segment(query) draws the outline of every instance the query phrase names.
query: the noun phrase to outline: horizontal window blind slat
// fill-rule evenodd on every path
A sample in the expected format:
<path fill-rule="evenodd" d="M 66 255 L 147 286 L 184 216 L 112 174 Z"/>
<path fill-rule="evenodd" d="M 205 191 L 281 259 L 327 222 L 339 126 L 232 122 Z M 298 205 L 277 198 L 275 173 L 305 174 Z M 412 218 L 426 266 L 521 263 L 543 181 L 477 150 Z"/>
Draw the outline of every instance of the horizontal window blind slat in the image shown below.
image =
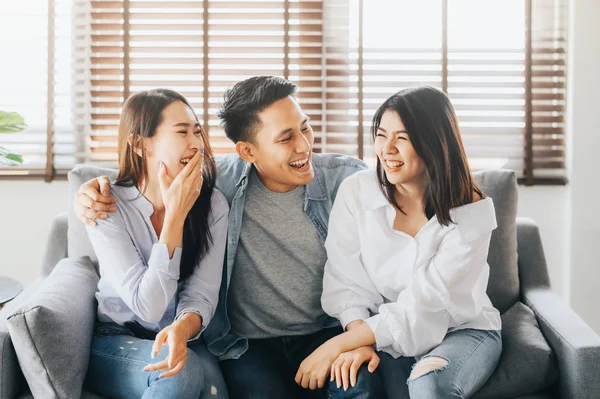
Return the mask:
<path fill-rule="evenodd" d="M 226 88 L 249 76 L 263 74 L 282 75 L 287 69 L 290 78 L 300 85 L 299 99 L 315 131 L 315 150 L 320 151 L 337 151 L 357 156 L 358 89 L 356 37 L 351 36 L 356 23 L 348 0 L 316 1 L 289 1 L 289 64 L 284 66 L 284 1 L 180 1 L 168 3 L 132 0 L 130 4 L 129 81 L 133 90 L 156 86 L 166 86 L 178 89 L 201 105 L 205 99 L 204 88 L 208 84 L 209 133 L 216 153 L 231 151 L 233 146 L 225 137 L 216 114 Z M 471 163 L 478 168 L 488 165 L 524 168 L 523 144 L 525 117 L 524 90 L 524 47 L 512 48 L 510 40 L 479 48 L 465 46 L 451 35 L 448 50 L 448 92 L 459 117 L 461 130 Z M 532 57 L 532 104 L 533 166 L 554 173 L 564 166 L 564 138 L 566 34 L 535 23 Z M 91 29 L 98 32 L 93 38 L 90 61 L 95 66 L 90 73 L 90 106 L 95 114 L 88 119 L 96 142 L 90 151 L 95 159 L 110 160 L 116 150 L 116 126 L 123 93 L 122 22 L 121 2 L 94 1 Z M 381 41 L 375 47 L 364 46 L 361 82 L 364 154 L 371 157 L 369 129 L 372 114 L 384 99 L 401 88 L 425 84 L 442 87 L 442 53 L 437 44 L 429 48 L 393 48 Z M 202 27 L 204 6 L 208 7 L 208 48 L 204 48 Z M 537 5 L 537 13 L 556 17 L 556 8 Z M 208 57 L 208 83 L 204 81 L 204 56 Z M 439 28 L 437 19 L 427 18 L 434 31 Z M 543 0 L 540 4 L 556 3 L 562 0 Z M 450 2 L 450 16 L 456 15 Z M 198 115 L 203 115 L 203 109 L 196 109 Z"/>

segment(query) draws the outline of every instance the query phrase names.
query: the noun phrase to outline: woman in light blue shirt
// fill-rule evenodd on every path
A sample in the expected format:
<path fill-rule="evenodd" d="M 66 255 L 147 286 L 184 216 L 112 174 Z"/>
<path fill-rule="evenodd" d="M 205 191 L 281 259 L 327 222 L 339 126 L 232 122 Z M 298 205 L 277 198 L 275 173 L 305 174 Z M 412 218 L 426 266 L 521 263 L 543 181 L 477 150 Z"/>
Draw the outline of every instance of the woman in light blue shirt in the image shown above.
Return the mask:
<path fill-rule="evenodd" d="M 98 321 L 95 330 L 86 385 L 92 391 L 111 398 L 224 398 L 227 394 L 217 360 L 210 354 L 199 336 L 211 320 L 217 305 L 222 274 L 228 223 L 228 203 L 224 196 L 214 188 L 216 169 L 207 138 L 192 108 L 184 97 L 172 90 L 156 89 L 133 94 L 124 104 L 119 126 L 119 172 L 117 180 L 110 185 L 110 194 L 116 198 L 112 212 L 94 226 L 87 226 L 87 231 L 99 261 Z M 104 194 L 108 195 L 109 187 L 105 187 Z"/>

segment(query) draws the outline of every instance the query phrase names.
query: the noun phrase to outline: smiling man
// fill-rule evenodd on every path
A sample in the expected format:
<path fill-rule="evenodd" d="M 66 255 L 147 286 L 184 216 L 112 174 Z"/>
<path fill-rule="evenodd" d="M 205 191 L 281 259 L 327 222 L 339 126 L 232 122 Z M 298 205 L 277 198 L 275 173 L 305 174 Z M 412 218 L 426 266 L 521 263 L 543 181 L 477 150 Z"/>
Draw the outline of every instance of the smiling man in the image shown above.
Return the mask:
<path fill-rule="evenodd" d="M 219 114 L 227 137 L 236 143 L 236 154 L 217 160 L 218 173 L 216 186 L 227 198 L 231 207 L 230 211 L 226 263 L 217 311 L 203 336 L 210 351 L 219 357 L 231 399 L 254 398 L 327 398 L 328 381 L 322 379 L 317 386 L 309 386 L 302 381 L 297 384 L 294 378 L 302 361 L 324 342 L 341 332 L 340 324 L 326 315 L 321 306 L 323 273 L 327 255 L 324 247 L 329 216 L 340 183 L 348 176 L 366 167 L 361 161 L 344 155 L 313 153 L 314 135 L 308 118 L 295 99 L 297 88 L 293 83 L 279 77 L 259 76 L 240 82 L 226 92 L 224 104 Z M 374 374 L 361 381 L 350 397 L 368 397 L 368 392 L 379 392 L 378 374 Z M 101 217 L 93 209 L 104 209 L 102 204 L 92 202 L 92 210 L 83 204 L 91 201 L 75 199 L 76 210 L 82 220 L 89 222 L 84 214 L 94 217 Z M 84 184 L 80 193 L 98 190 L 106 183 L 100 178 Z"/>

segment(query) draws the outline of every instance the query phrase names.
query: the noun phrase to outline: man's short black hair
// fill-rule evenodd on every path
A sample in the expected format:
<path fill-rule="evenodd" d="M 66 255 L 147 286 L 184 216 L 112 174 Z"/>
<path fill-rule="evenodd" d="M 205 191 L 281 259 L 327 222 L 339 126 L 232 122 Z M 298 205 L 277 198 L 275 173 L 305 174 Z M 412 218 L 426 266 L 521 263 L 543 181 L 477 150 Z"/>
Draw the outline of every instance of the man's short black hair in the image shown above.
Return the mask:
<path fill-rule="evenodd" d="M 224 103 L 218 114 L 225 131 L 226 136 L 235 143 L 239 141 L 246 141 L 251 142 L 254 138 L 260 123 L 258 114 L 266 108 L 277 101 L 289 96 L 295 96 L 298 88 L 295 84 L 281 77 L 269 76 L 256 76 L 237 83 L 225 92 Z"/>

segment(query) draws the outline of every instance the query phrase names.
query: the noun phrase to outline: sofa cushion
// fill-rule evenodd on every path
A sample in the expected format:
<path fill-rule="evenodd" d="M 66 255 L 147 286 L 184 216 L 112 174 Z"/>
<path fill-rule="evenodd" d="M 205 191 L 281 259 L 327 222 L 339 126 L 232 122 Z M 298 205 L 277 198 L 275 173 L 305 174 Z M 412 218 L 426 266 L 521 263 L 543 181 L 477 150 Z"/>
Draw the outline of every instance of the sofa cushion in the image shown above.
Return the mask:
<path fill-rule="evenodd" d="M 68 219 L 68 256 L 72 258 L 87 256 L 91 259 L 98 272 L 98 260 L 87 234 L 85 225 L 76 217 L 73 206 L 69 206 Z M 76 166 L 68 173 L 69 189 L 69 204 L 72 204 L 73 199 L 82 184 L 96 177 L 104 175 L 108 176 L 112 180 L 116 179 L 117 174 L 117 170 L 113 169 L 103 168 L 91 165 L 82 164 Z"/>
<path fill-rule="evenodd" d="M 75 259 L 69 258 L 61 260 L 51 274 L 42 282 L 37 290 L 9 316 L 6 321 L 12 342 L 22 371 L 33 395 L 40 398 L 71 398 L 80 397 L 88 362 L 97 306 L 95 299 L 95 293 L 97 289 L 98 277 L 88 257 Z"/>
<path fill-rule="evenodd" d="M 502 315 L 503 330 L 502 328 L 503 349 L 499 364 L 490 378 L 475 396 L 475 398 L 502 399 L 534 394 L 546 389 L 558 380 L 558 368 L 555 355 L 540 331 L 535 315 L 532 310 L 521 302 L 517 302 L 511 309 Z"/>
<path fill-rule="evenodd" d="M 0 329 L 0 398 L 12 398 L 22 392 L 25 386 L 25 381 L 18 362 L 12 341 L 8 332 Z"/>
<path fill-rule="evenodd" d="M 7 317 L 11 315 L 35 293 L 41 284 L 40 279 L 28 287 L 14 299 L 6 304 L 0 311 L 0 398 L 10 398 L 14 397 L 23 390 L 26 385 L 25 380 L 18 362 L 12 341 L 8 332 Z"/>
<path fill-rule="evenodd" d="M 490 277 L 487 292 L 494 306 L 503 314 L 518 301 L 520 293 L 517 258 L 517 246 L 516 221 L 518 202 L 518 190 L 516 177 L 513 171 L 499 169 L 476 172 L 472 175 L 476 182 L 487 196 L 491 197 L 494 203 L 498 227 L 493 231 L 489 250 L 488 261 L 490 268 Z"/>
<path fill-rule="evenodd" d="M 83 390 L 82 394 L 80 399 L 104 399 L 106 398 L 85 390 Z M 17 398 L 20 399 L 34 399 L 34 396 L 30 393 L 32 392 L 28 391 L 23 393 Z"/>

